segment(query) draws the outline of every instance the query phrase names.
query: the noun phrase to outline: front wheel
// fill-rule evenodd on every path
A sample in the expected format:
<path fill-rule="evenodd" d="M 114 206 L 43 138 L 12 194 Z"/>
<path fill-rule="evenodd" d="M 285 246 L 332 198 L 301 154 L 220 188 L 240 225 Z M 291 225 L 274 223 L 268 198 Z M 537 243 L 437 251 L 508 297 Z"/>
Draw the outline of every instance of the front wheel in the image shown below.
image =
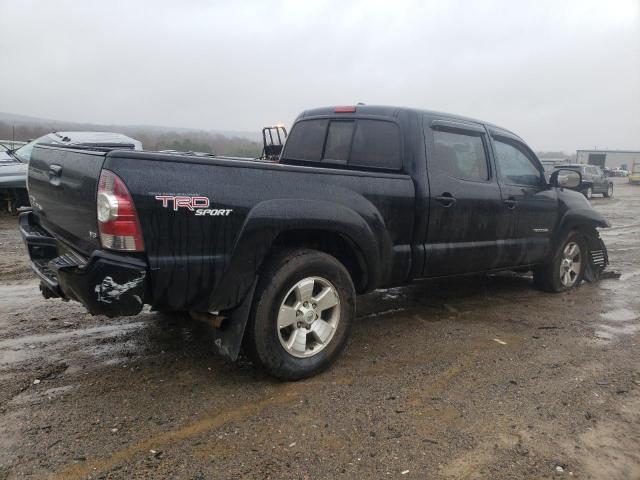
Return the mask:
<path fill-rule="evenodd" d="M 613 184 L 609 184 L 609 185 L 606 192 L 603 194 L 605 198 L 611 198 L 613 195 Z"/>
<path fill-rule="evenodd" d="M 258 283 L 243 345 L 254 361 L 276 377 L 286 380 L 297 380 L 317 374 L 333 363 L 344 347 L 355 313 L 355 290 L 349 273 L 337 259 L 322 252 L 305 249 L 297 249 L 280 253 L 270 261 L 262 273 Z"/>
<path fill-rule="evenodd" d="M 540 288 L 545 291 L 554 292 L 560 292 L 568 290 L 580 284 L 582 280 L 586 266 L 587 258 L 587 246 L 583 237 L 577 231 L 572 231 L 559 243 L 554 256 L 550 262 L 534 271 L 534 283 Z"/>

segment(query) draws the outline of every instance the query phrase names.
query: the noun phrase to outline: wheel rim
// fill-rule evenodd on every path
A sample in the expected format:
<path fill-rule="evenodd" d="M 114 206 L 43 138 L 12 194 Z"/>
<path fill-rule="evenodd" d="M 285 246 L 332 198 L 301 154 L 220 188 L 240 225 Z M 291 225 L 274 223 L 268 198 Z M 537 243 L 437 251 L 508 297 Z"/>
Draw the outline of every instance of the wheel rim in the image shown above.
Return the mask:
<path fill-rule="evenodd" d="M 576 282 L 580 273 L 581 265 L 581 253 L 579 245 L 575 242 L 568 242 L 563 251 L 563 256 L 560 265 L 560 281 L 564 287 L 572 287 Z"/>
<path fill-rule="evenodd" d="M 340 318 L 340 297 L 335 287 L 326 279 L 319 277 L 307 277 L 294 285 L 285 295 L 278 312 L 277 323 L 278 337 L 283 348 L 294 357 L 303 358 L 310 357 L 319 353 L 330 343 L 336 331 Z"/>
<path fill-rule="evenodd" d="M 591 199 L 592 197 L 592 189 L 590 186 L 587 190 L 587 198 Z"/>
<path fill-rule="evenodd" d="M 610 185 L 608 189 L 608 196 L 612 196 L 613 194 L 613 186 Z"/>

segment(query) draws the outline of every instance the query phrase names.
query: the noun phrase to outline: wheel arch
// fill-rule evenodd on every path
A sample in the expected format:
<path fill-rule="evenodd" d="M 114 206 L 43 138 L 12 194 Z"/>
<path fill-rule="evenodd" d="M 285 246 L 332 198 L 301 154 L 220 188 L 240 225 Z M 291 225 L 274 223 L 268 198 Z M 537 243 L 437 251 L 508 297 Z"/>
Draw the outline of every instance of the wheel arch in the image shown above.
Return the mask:
<path fill-rule="evenodd" d="M 605 264 L 609 262 L 606 248 L 599 235 L 598 228 L 609 228 L 610 224 L 603 215 L 592 209 L 576 209 L 569 211 L 563 216 L 553 237 L 553 242 L 549 254 L 550 259 L 556 250 L 559 244 L 570 231 L 574 230 L 581 234 L 585 239 L 590 251 L 602 250 Z"/>
<path fill-rule="evenodd" d="M 282 231 L 274 240 L 270 251 L 267 255 L 267 258 L 284 249 L 297 248 L 307 248 L 320 251 L 331 255 L 344 265 L 351 277 L 357 292 L 360 293 L 366 291 L 369 283 L 370 270 L 362 250 L 353 239 L 335 230 L 324 230 L 309 228 L 304 229 L 296 228 Z"/>
<path fill-rule="evenodd" d="M 301 199 L 277 199 L 260 203 L 249 212 L 234 244 L 231 256 L 219 283 L 210 296 L 209 305 L 212 310 L 232 309 L 241 302 L 269 258 L 280 249 L 293 247 L 314 248 L 334 256 L 343 263 L 351 275 L 358 292 L 368 291 L 381 283 L 393 260 L 393 246 L 383 225 L 372 228 L 369 224 L 380 220 L 376 212 L 371 212 L 367 219 L 352 209 L 330 201 Z"/>

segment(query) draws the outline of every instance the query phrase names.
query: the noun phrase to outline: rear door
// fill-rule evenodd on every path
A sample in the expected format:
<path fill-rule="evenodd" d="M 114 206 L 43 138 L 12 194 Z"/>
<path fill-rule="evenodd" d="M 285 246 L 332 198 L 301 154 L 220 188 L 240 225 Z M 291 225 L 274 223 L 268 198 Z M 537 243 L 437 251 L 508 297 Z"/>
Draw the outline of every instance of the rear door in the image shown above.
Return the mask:
<path fill-rule="evenodd" d="M 508 253 L 510 266 L 515 266 L 536 263 L 543 259 L 549 247 L 552 231 L 557 219 L 557 197 L 555 191 L 547 186 L 542 166 L 530 149 L 516 137 L 504 132 L 492 131 L 492 145 L 503 202 L 503 209 L 507 212 L 512 226 L 510 230 L 512 234 L 506 246 Z"/>
<path fill-rule="evenodd" d="M 431 121 L 425 116 L 424 127 L 430 195 L 430 201 L 427 239 L 425 247 L 426 257 L 423 273 L 426 278 L 488 270 L 502 266 L 506 260 L 501 245 L 504 238 L 508 238 L 510 225 L 506 220 L 507 213 L 504 208 L 499 187 L 490 160 L 488 138 L 483 125 L 479 124 L 436 119 Z"/>
<path fill-rule="evenodd" d="M 96 194 L 98 182 L 105 156 L 105 152 L 89 151 L 37 145 L 33 150 L 29 164 L 28 175 L 28 187 L 30 200 L 35 214 L 42 225 L 60 238 L 86 254 L 90 254 L 95 249 L 100 247 L 98 232 L 96 208 Z"/>

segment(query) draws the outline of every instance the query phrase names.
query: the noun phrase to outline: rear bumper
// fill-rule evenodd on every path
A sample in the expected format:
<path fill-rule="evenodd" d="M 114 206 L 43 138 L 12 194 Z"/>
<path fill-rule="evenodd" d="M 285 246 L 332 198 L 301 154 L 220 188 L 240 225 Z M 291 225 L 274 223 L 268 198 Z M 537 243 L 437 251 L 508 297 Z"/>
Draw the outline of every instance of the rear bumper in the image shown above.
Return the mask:
<path fill-rule="evenodd" d="M 117 316 L 135 315 L 141 311 L 145 299 L 147 271 L 146 263 L 138 259 L 96 250 L 88 257 L 79 254 L 58 240 L 37 223 L 32 212 L 20 214 L 19 223 L 21 235 L 29 252 L 33 270 L 40 279 L 44 297 L 57 297 L 79 301 L 94 315 L 100 314 L 112 317 Z"/>

